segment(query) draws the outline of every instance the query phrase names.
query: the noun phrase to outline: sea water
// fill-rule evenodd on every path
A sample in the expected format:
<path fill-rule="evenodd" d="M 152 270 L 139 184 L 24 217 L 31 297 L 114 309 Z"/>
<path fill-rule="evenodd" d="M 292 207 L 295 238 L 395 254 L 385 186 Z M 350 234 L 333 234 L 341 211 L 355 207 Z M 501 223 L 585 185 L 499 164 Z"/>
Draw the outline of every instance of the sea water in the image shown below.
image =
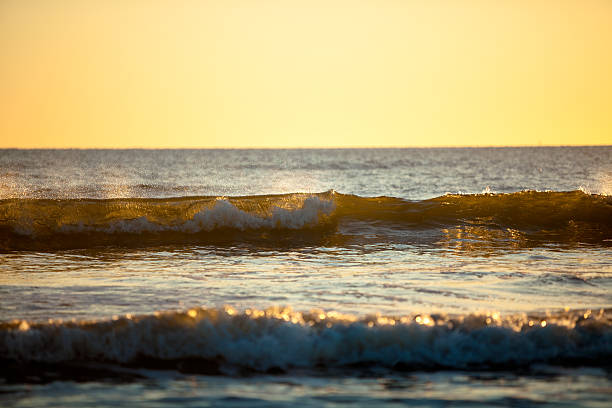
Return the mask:
<path fill-rule="evenodd" d="M 282 150 L 0 150 L 0 401 L 7 406 L 332 406 L 353 405 L 494 406 L 608 406 L 612 395 L 612 147 Z"/>

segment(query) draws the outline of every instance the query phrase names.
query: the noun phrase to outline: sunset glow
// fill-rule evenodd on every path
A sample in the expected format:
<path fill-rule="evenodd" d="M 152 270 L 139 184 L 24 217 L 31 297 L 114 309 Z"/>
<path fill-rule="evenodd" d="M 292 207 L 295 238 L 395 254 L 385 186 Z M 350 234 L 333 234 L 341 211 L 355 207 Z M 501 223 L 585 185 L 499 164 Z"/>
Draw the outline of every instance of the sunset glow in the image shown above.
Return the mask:
<path fill-rule="evenodd" d="M 171 1 L 5 0 L 0 3 L 0 147 L 36 148 L 41 147 L 310 147 L 548 145 L 612 144 L 612 2 L 606 0 L 386 1 Z"/>

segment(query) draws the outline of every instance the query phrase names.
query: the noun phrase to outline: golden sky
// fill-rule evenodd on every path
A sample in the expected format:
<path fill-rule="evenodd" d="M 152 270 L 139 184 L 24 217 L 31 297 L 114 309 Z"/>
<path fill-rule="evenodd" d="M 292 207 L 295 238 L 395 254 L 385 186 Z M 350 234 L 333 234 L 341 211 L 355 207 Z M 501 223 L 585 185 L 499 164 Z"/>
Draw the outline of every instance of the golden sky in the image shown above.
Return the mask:
<path fill-rule="evenodd" d="M 304 147 L 612 144 L 612 0 L 301 0 L 0 0 L 0 147 Z"/>

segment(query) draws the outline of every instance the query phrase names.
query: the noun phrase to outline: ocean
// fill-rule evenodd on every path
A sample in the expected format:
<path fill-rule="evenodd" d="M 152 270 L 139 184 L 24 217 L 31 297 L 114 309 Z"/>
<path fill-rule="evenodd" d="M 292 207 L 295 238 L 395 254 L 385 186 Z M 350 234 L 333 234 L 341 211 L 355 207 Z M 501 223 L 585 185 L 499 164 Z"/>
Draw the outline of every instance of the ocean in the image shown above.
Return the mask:
<path fill-rule="evenodd" d="M 609 407 L 612 399 L 612 146 L 588 147 L 450 148 L 412 149 L 165 150 L 0 150 L 0 405 L 7 407 L 348 406 L 572 406 Z"/>

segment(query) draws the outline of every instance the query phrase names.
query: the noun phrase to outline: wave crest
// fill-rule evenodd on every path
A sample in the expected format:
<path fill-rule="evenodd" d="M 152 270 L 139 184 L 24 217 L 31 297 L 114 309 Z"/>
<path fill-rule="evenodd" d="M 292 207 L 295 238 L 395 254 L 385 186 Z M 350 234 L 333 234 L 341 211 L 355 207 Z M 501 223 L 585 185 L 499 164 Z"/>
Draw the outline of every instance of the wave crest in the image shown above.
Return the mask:
<path fill-rule="evenodd" d="M 612 197 L 586 194 L 580 191 L 568 192 L 544 192 L 528 191 L 506 194 L 447 195 L 427 200 L 413 201 L 390 197 L 362 197 L 329 191 L 324 193 L 234 197 L 182 197 L 169 199 L 49 200 L 19 199 L 0 200 L 0 250 L 81 248 L 102 245 L 137 245 L 181 243 L 259 242 L 263 240 L 272 245 L 269 234 L 291 233 L 280 240 L 300 242 L 304 239 L 323 241 L 331 237 L 334 243 L 349 241 L 360 244 L 359 237 L 370 236 L 382 243 L 397 240 L 421 239 L 417 236 L 426 229 L 430 235 L 452 235 L 454 231 L 464 231 L 478 240 L 535 240 L 539 242 L 582 242 L 608 245 L 612 240 Z"/>
<path fill-rule="evenodd" d="M 273 369 L 321 369 L 364 366 L 406 370 L 427 369 L 483 369 L 502 368 L 514 369 L 538 363 L 607 366 L 612 359 L 612 323 L 609 309 L 594 313 L 582 311 L 564 312 L 547 316 L 529 316 L 521 315 L 502 317 L 497 314 L 455 316 L 435 315 L 420 315 L 397 317 L 372 316 L 360 317 L 316 310 L 306 313 L 298 313 L 286 308 L 272 308 L 264 311 L 247 309 L 243 313 L 227 307 L 223 309 L 196 308 L 187 311 L 160 313 L 144 316 L 128 316 L 95 322 L 43 323 L 14 322 L 0 324 L 0 354 L 5 360 L 20 363 L 43 363 L 96 362 L 137 366 L 153 361 L 172 361 L 199 360 L 216 362 L 220 373 L 230 373 L 244 369 L 263 372 Z"/>

